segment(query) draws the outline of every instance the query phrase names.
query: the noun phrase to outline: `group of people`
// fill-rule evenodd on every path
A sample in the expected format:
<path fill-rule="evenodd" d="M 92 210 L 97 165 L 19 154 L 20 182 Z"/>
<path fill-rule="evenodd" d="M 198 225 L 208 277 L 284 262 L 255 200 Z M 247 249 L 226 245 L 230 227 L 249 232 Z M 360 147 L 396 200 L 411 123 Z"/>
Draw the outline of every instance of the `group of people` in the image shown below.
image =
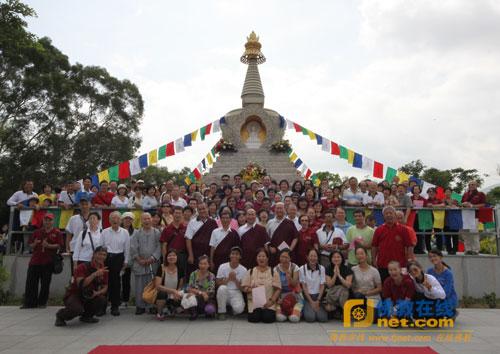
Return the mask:
<path fill-rule="evenodd" d="M 28 273 L 23 308 L 46 307 L 55 254 L 59 251 L 71 253 L 72 282 L 64 298 L 64 308 L 57 312 L 56 325 L 61 327 L 76 316 L 85 322 L 95 322 L 110 309 L 110 315 L 120 316 L 120 304 L 129 302 L 133 274 L 136 314 L 153 313 L 159 320 L 187 311 L 193 321 L 200 315 L 225 319 L 229 307 L 234 315 L 247 311 L 250 322 L 296 321 L 326 321 L 332 317 L 341 318 L 344 304 L 349 298 L 407 300 L 422 298 L 432 301 L 447 300 L 454 310 L 457 304 L 451 269 L 443 263 L 441 250 L 428 248 L 428 256 L 434 267 L 424 272 L 413 256 L 419 240 L 412 227 L 405 225 L 409 210 L 419 200 L 418 206 L 459 207 L 453 199 L 435 200 L 435 190 L 427 189 L 428 199 L 421 198 L 418 185 L 378 183 L 350 178 L 344 187 L 330 187 L 325 180 L 318 189 L 308 181 L 303 182 L 273 181 L 269 175 L 246 185 L 238 174 L 232 180 L 225 174 L 220 184 L 179 186 L 170 180 L 158 187 L 144 185 L 143 181 L 133 181 L 131 186 L 102 181 L 98 189 L 93 188 L 90 177 L 83 180 L 84 188 L 75 183 L 55 197 L 46 185 L 40 197 L 33 192 L 33 183 L 29 181 L 9 199 L 9 205 L 17 205 L 22 212 L 36 198 L 38 206 L 42 206 L 41 225 L 32 234 L 28 242 L 32 252 Z M 54 226 L 54 214 L 46 208 L 47 199 L 63 208 L 78 210 L 69 220 L 64 234 Z M 480 207 L 485 203 L 473 180 L 463 199 L 463 206 Z M 365 207 L 382 207 L 384 223 L 376 227 L 373 215 L 365 215 Z M 152 283 L 157 295 L 154 301 L 145 301 L 142 294 Z M 354 225 L 346 220 L 345 206 L 354 208 Z M 125 208 L 142 209 L 140 214 L 117 209 Z"/>

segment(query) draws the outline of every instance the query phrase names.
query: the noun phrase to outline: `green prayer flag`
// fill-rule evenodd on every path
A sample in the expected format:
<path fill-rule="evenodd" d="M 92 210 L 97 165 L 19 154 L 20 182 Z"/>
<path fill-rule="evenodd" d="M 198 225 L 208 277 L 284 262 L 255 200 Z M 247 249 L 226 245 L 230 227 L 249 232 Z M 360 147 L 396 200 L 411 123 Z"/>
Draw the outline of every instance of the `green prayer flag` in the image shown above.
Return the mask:
<path fill-rule="evenodd" d="M 290 155 L 291 154 L 293 150 L 292 150 L 291 146 L 289 149 L 288 147 L 287 154 Z"/>
<path fill-rule="evenodd" d="M 162 159 L 166 158 L 166 145 L 164 145 L 159 148 L 159 154 L 158 159 Z"/>
<path fill-rule="evenodd" d="M 214 146 L 211 150 L 211 152 L 214 158 L 216 157 L 216 153 L 215 148 Z"/>
<path fill-rule="evenodd" d="M 354 225 L 355 224 L 354 215 L 354 209 L 350 208 L 346 208 L 345 213 L 346 211 L 346 218 L 347 222 L 348 222 Z"/>
<path fill-rule="evenodd" d="M 304 135 L 308 135 L 308 130 L 306 128 L 302 127 L 301 126 L 301 130 L 303 134 Z"/>
<path fill-rule="evenodd" d="M 397 170 L 391 167 L 387 167 L 387 169 L 385 179 L 387 182 L 392 183 L 393 179 L 397 174 Z"/>
<path fill-rule="evenodd" d="M 49 212 L 53 213 L 55 217 L 54 216 L 54 220 L 53 225 L 58 228 L 59 228 L 60 221 L 61 217 L 61 209 L 57 208 L 59 209 L 50 210 Z"/>
<path fill-rule="evenodd" d="M 110 181 L 118 181 L 119 179 L 119 166 L 117 165 L 114 166 L 109 168 L 108 172 L 109 174 Z"/>
<path fill-rule="evenodd" d="M 192 183 L 195 183 L 196 182 L 196 178 L 194 174 L 193 173 L 192 171 L 189 175 L 189 177 Z"/>
<path fill-rule="evenodd" d="M 455 192 L 452 192 L 451 197 L 451 198 L 455 200 L 459 203 L 461 203 L 462 199 L 462 196 L 459 194 Z"/>
<path fill-rule="evenodd" d="M 417 214 L 418 220 L 418 227 L 420 231 L 425 231 L 432 230 L 433 226 L 433 222 L 432 211 L 430 210 L 418 210 Z"/>
<path fill-rule="evenodd" d="M 340 153 L 340 158 L 345 159 L 347 160 L 348 158 L 348 149 L 345 147 L 341 145 L 339 145 Z"/>
<path fill-rule="evenodd" d="M 202 127 L 200 129 L 200 136 L 201 140 L 204 140 L 205 139 L 206 131 L 206 126 Z"/>
<path fill-rule="evenodd" d="M 488 230 L 495 229 L 496 229 L 496 225 L 494 221 L 492 222 L 490 222 L 484 223 L 484 228 Z"/>

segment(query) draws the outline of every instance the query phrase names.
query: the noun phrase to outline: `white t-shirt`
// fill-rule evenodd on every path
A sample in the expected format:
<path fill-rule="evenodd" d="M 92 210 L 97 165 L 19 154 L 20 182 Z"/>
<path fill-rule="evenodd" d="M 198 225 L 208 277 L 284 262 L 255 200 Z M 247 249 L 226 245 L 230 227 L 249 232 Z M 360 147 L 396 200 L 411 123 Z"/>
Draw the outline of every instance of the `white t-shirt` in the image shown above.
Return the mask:
<path fill-rule="evenodd" d="M 187 206 L 187 202 L 182 198 L 178 197 L 180 198 L 177 200 L 171 199 L 170 204 L 173 206 L 178 206 L 183 208 Z"/>
<path fill-rule="evenodd" d="M 369 193 L 365 193 L 363 196 L 363 204 L 366 205 L 370 203 L 373 204 L 380 206 L 384 205 L 384 197 L 383 193 L 379 192 L 376 192 L 375 196 L 371 196 Z"/>
<path fill-rule="evenodd" d="M 116 194 L 112 199 L 111 204 L 118 208 L 126 208 L 128 207 L 129 201 L 128 197 L 124 197 L 126 198 L 122 201 Z"/>
<path fill-rule="evenodd" d="M 327 244 L 333 244 L 333 239 L 338 238 L 342 239 L 343 243 L 348 243 L 344 233 L 341 229 L 337 228 L 336 228 L 332 231 L 327 231 L 324 224 L 322 227 L 317 230 L 316 233 L 318 237 L 319 245 L 323 246 Z M 329 256 L 330 254 L 331 253 L 325 250 L 322 250 L 321 253 L 323 255 Z"/>
<path fill-rule="evenodd" d="M 299 268 L 299 280 L 301 284 L 306 284 L 310 295 L 319 294 L 319 289 L 321 284 L 325 284 L 326 280 L 325 273 L 325 268 L 320 264 L 317 265 L 318 269 L 314 271 L 311 270 L 307 264 L 304 265 Z"/>
<path fill-rule="evenodd" d="M 231 268 L 230 263 L 228 262 L 220 265 L 217 272 L 216 278 L 219 279 L 228 278 L 230 272 L 233 271 L 236 273 L 236 279 L 241 282 L 243 278 L 246 274 L 247 270 L 245 267 L 240 264 L 238 266 L 236 269 Z M 230 290 L 239 290 L 235 283 L 231 281 L 227 283 L 227 288 Z"/>
<path fill-rule="evenodd" d="M 90 262 L 92 259 L 93 253 L 96 247 L 104 245 L 104 241 L 102 237 L 99 227 L 97 230 L 92 232 L 88 229 L 82 243 L 83 230 L 74 238 L 75 242 L 74 247 L 73 260 L 74 262 L 79 261 Z M 90 238 L 93 238 L 91 243 Z M 94 248 L 91 248 L 93 244 Z"/>
<path fill-rule="evenodd" d="M 224 240 L 224 239 L 228 234 L 231 230 L 231 228 L 226 229 L 225 231 L 223 227 L 220 227 L 212 231 L 210 240 L 209 245 L 210 246 L 216 248 L 220 242 Z"/>
<path fill-rule="evenodd" d="M 73 215 L 69 220 L 65 230 L 73 235 L 72 239 L 69 245 L 70 247 L 70 251 L 73 252 L 75 248 L 75 245 L 78 234 L 80 234 L 84 228 L 84 222 L 86 225 L 88 229 L 89 225 L 88 221 L 85 221 L 83 217 L 80 215 Z M 98 229 L 101 229 L 102 227 L 101 221 L 99 221 Z"/>
<path fill-rule="evenodd" d="M 29 199 L 34 197 L 38 197 L 38 195 L 34 192 L 30 193 L 32 194 L 27 194 L 21 190 L 20 191 L 16 191 L 7 201 L 7 205 L 11 206 L 15 206 Z"/>

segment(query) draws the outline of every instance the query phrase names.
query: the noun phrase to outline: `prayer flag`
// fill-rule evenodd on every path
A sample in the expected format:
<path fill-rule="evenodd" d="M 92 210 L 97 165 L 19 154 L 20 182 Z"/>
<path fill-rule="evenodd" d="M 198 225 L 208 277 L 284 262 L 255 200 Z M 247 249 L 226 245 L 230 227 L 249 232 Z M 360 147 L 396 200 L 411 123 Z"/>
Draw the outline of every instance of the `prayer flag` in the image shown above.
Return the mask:
<path fill-rule="evenodd" d="M 362 156 L 362 169 L 364 170 L 371 171 L 369 172 L 373 171 L 373 160 L 365 156 Z"/>
<path fill-rule="evenodd" d="M 92 177 L 91 175 L 92 185 L 95 186 L 99 186 L 99 179 L 97 175 L 93 175 Z"/>
<path fill-rule="evenodd" d="M 296 169 L 297 168 L 303 163 L 301 159 L 299 158 L 295 161 L 294 165 Z"/>
<path fill-rule="evenodd" d="M 348 149 L 348 162 L 351 166 L 353 164 L 354 158 L 354 154 L 355 154 L 353 150 Z"/>
<path fill-rule="evenodd" d="M 159 160 L 166 158 L 166 145 L 161 146 L 158 150 L 158 159 L 161 159 Z"/>
<path fill-rule="evenodd" d="M 477 211 L 477 215 L 480 222 L 485 223 L 485 224 L 490 223 L 494 221 L 493 210 L 493 208 L 489 207 L 482 207 Z"/>
<path fill-rule="evenodd" d="M 297 156 L 295 152 L 292 152 L 291 156 L 290 157 L 290 161 L 293 162 L 297 159 L 298 156 Z"/>
<path fill-rule="evenodd" d="M 139 165 L 141 169 L 148 167 L 148 163 L 147 154 L 142 154 L 144 155 L 139 156 Z"/>
<path fill-rule="evenodd" d="M 462 215 L 463 229 L 473 231 L 477 231 L 477 225 L 475 215 L 475 210 L 467 209 L 463 210 L 462 211 Z"/>
<path fill-rule="evenodd" d="M 304 135 L 308 135 L 309 133 L 308 129 L 304 128 L 306 127 L 301 127 L 302 134 Z"/>
<path fill-rule="evenodd" d="M 431 210 L 423 209 L 424 210 L 419 210 L 417 214 L 418 220 L 418 226 L 420 231 L 425 231 L 432 230 L 433 227 L 432 212 Z"/>
<path fill-rule="evenodd" d="M 135 158 L 129 161 L 130 168 L 130 172 L 132 176 L 139 174 L 141 172 L 141 168 L 139 163 L 139 159 L 137 158 Z"/>
<path fill-rule="evenodd" d="M 190 185 L 191 184 L 191 180 L 190 180 L 189 176 L 186 176 L 184 182 L 185 180 L 186 185 Z"/>
<path fill-rule="evenodd" d="M 462 197 L 459 193 L 453 192 L 452 191 L 451 198 L 455 200 L 459 203 L 461 203 Z"/>
<path fill-rule="evenodd" d="M 428 198 L 428 194 L 427 192 L 429 188 L 435 188 L 436 186 L 432 184 L 425 181 L 423 181 L 422 189 L 421 194 L 422 197 L 427 198 Z"/>
<path fill-rule="evenodd" d="M 322 145 L 322 140 L 323 140 L 322 136 L 321 136 L 318 134 L 316 134 L 316 137 L 317 145 Z"/>
<path fill-rule="evenodd" d="M 191 137 L 192 141 L 196 141 L 198 132 L 198 130 L 195 130 L 195 131 L 191 133 Z M 186 144 L 185 146 L 187 146 Z"/>
<path fill-rule="evenodd" d="M 434 218 L 433 227 L 437 229 L 443 229 L 445 225 L 445 211 L 443 210 L 433 210 L 433 216 Z"/>
<path fill-rule="evenodd" d="M 391 167 L 387 167 L 386 176 L 385 175 L 385 180 L 391 184 L 392 184 L 394 178 L 397 174 L 397 170 Z"/>
<path fill-rule="evenodd" d="M 201 179 L 202 176 L 200 172 L 196 167 L 193 171 L 193 173 L 196 179 L 197 180 Z"/>
<path fill-rule="evenodd" d="M 200 138 L 202 141 L 205 140 L 206 130 L 206 126 L 202 127 L 200 129 Z"/>
<path fill-rule="evenodd" d="M 166 157 L 175 155 L 174 144 L 174 142 L 171 142 L 167 144 L 166 151 Z"/>
<path fill-rule="evenodd" d="M 185 151 L 183 138 L 179 138 L 175 140 L 175 149 L 176 153 L 177 153 Z"/>
<path fill-rule="evenodd" d="M 108 171 L 109 175 L 110 182 L 111 181 L 118 181 L 119 179 L 119 166 L 117 165 L 110 167 Z"/>
<path fill-rule="evenodd" d="M 149 152 L 149 165 L 152 165 L 157 163 L 158 161 L 158 152 L 156 149 Z"/>
<path fill-rule="evenodd" d="M 210 123 L 206 125 L 205 128 L 205 135 L 209 135 L 211 132 L 212 123 Z"/>
<path fill-rule="evenodd" d="M 196 182 L 196 178 L 193 172 L 192 171 L 189 175 L 189 177 L 192 183 L 195 183 Z"/>
<path fill-rule="evenodd" d="M 121 179 L 125 179 L 131 176 L 130 175 L 129 161 L 125 161 L 119 165 L 119 178 Z"/>
<path fill-rule="evenodd" d="M 331 149 L 331 144 L 330 140 L 326 138 L 322 138 L 322 150 L 328 153 L 330 153 Z"/>
<path fill-rule="evenodd" d="M 409 175 L 402 171 L 398 171 L 399 183 L 402 183 L 406 181 L 409 181 Z"/>
<path fill-rule="evenodd" d="M 308 168 L 305 174 L 305 179 L 309 179 L 310 175 L 311 177 L 312 171 L 309 169 Z"/>
<path fill-rule="evenodd" d="M 315 140 L 316 138 L 315 132 L 314 134 L 312 131 L 308 131 L 309 138 L 312 140 Z"/>
<path fill-rule="evenodd" d="M 294 123 L 291 121 L 287 119 L 286 118 L 287 128 L 288 129 L 293 129 L 294 127 Z"/>
<path fill-rule="evenodd" d="M 384 166 L 383 164 L 377 161 L 375 161 L 374 164 L 373 176 L 376 178 L 383 178 L 383 174 Z"/>
<path fill-rule="evenodd" d="M 300 132 L 302 131 L 302 127 L 298 124 L 297 123 L 293 123 L 294 128 L 296 132 Z"/>
<path fill-rule="evenodd" d="M 184 137 L 184 147 L 192 146 L 192 133 L 188 134 L 187 133 Z"/>
<path fill-rule="evenodd" d="M 341 153 L 341 151 L 338 144 L 332 141 L 331 144 L 331 154 L 333 155 L 337 155 L 338 157 Z"/>
<path fill-rule="evenodd" d="M 226 124 L 225 116 L 224 116 L 220 118 L 220 124 L 223 125 L 221 124 Z"/>
<path fill-rule="evenodd" d="M 339 147 L 340 154 L 339 152 L 340 158 L 348 160 L 348 149 L 341 145 Z"/>
<path fill-rule="evenodd" d="M 283 116 L 279 115 L 280 125 L 279 125 L 282 130 L 285 126 L 285 120 Z"/>
<path fill-rule="evenodd" d="M 215 120 L 212 125 L 212 131 L 214 134 L 220 132 L 221 128 L 220 130 L 220 120 Z"/>
<path fill-rule="evenodd" d="M 110 180 L 108 171 L 107 169 L 98 173 L 99 183 L 103 182 L 101 181 L 105 181 L 109 182 Z"/>
<path fill-rule="evenodd" d="M 354 153 L 353 162 L 353 167 L 358 168 L 362 168 L 362 155 L 358 154 L 359 153 Z"/>
<path fill-rule="evenodd" d="M 212 165 L 213 163 L 213 161 L 211 153 L 208 153 L 206 156 L 207 162 L 208 160 L 209 165 Z"/>
<path fill-rule="evenodd" d="M 460 209 L 450 209 L 446 210 L 445 220 L 445 224 L 450 230 L 451 231 L 457 231 L 463 228 L 462 214 Z"/>
<path fill-rule="evenodd" d="M 202 160 L 203 170 L 205 170 L 207 169 L 206 159 L 204 159 Z"/>

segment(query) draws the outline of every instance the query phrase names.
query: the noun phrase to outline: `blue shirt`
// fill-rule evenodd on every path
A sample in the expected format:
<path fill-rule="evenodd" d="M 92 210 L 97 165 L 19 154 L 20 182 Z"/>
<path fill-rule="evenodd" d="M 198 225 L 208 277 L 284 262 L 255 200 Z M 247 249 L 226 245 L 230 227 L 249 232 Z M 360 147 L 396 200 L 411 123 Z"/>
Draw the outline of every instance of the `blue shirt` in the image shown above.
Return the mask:
<path fill-rule="evenodd" d="M 432 267 L 427 270 L 427 273 L 435 277 L 439 282 L 443 288 L 446 294 L 446 300 L 448 300 L 453 307 L 457 307 L 457 296 L 456 292 L 454 288 L 454 283 L 453 274 L 449 268 L 445 269 L 442 273 L 437 273 L 433 267 Z"/>
<path fill-rule="evenodd" d="M 347 230 L 352 226 L 353 226 L 352 224 L 346 221 L 344 225 L 341 225 L 336 222 L 334 222 L 333 226 L 343 231 L 344 235 L 347 235 Z"/>

